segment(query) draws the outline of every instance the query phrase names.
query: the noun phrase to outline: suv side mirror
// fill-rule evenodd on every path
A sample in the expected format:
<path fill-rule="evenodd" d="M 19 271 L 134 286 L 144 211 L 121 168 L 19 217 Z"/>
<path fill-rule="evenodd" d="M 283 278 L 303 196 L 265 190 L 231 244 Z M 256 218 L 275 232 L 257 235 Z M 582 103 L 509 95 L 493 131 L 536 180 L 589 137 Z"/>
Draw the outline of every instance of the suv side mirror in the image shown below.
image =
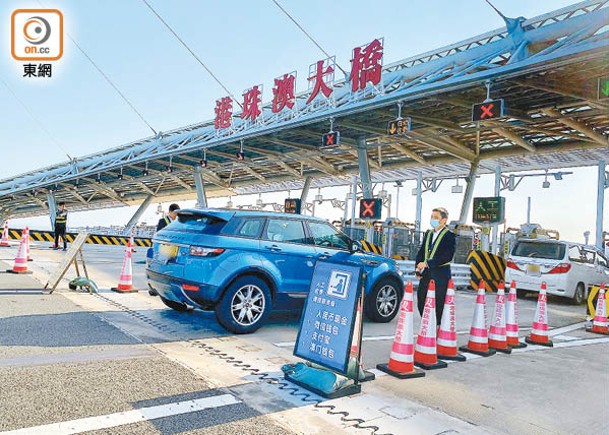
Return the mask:
<path fill-rule="evenodd" d="M 363 249 L 361 243 L 358 241 L 351 241 L 350 252 L 352 253 L 361 252 Z"/>

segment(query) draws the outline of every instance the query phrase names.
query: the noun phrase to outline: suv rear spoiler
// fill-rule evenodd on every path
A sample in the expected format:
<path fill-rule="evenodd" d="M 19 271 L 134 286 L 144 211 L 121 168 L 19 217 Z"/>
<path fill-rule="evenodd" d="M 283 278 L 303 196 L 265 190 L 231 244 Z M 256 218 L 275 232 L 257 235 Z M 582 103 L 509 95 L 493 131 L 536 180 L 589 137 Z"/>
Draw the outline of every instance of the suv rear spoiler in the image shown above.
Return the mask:
<path fill-rule="evenodd" d="M 226 221 L 230 220 L 235 213 L 234 211 L 225 210 L 219 209 L 181 209 L 177 212 L 179 220 L 181 216 L 182 217 L 186 217 L 188 220 L 188 217 L 211 217 L 219 220 Z"/>

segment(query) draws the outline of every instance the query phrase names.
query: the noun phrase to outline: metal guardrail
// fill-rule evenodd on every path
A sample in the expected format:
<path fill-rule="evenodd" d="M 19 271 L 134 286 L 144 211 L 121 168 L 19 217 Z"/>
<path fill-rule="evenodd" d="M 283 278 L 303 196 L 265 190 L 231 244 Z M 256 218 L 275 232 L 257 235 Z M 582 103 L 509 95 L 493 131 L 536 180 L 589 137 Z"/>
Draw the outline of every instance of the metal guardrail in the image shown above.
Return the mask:
<path fill-rule="evenodd" d="M 452 278 L 455 286 L 455 288 L 467 288 L 470 284 L 471 275 L 470 272 L 470 266 L 467 264 L 461 264 L 451 263 Z M 404 274 L 403 278 L 406 283 L 410 279 L 417 288 L 419 280 L 415 277 L 415 261 L 411 260 L 401 260 L 396 262 L 400 269 Z"/>

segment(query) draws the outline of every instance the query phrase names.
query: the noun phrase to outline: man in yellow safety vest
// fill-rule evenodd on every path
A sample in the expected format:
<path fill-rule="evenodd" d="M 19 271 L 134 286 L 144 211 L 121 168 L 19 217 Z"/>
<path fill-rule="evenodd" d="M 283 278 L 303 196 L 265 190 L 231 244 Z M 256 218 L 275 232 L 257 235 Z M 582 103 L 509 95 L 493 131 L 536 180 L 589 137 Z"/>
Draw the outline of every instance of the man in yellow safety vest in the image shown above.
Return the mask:
<path fill-rule="evenodd" d="M 67 210 L 64 202 L 60 202 L 59 207 L 56 212 L 54 222 L 54 244 L 53 249 L 59 249 L 59 239 L 61 238 L 63 242 L 63 248 L 64 252 L 67 249 L 66 232 L 68 211 Z"/>
<path fill-rule="evenodd" d="M 426 232 L 421 246 L 416 257 L 416 273 L 420 280 L 417 292 L 418 304 L 418 310 L 422 316 L 425 303 L 429 283 L 432 278 L 435 281 L 436 297 L 436 318 L 438 325 L 441 320 L 444 305 L 448 282 L 451 277 L 451 272 L 450 263 L 455 253 L 456 235 L 446 227 L 448 219 L 448 213 L 445 208 L 439 207 L 433 209 L 430 224 L 432 228 Z"/>

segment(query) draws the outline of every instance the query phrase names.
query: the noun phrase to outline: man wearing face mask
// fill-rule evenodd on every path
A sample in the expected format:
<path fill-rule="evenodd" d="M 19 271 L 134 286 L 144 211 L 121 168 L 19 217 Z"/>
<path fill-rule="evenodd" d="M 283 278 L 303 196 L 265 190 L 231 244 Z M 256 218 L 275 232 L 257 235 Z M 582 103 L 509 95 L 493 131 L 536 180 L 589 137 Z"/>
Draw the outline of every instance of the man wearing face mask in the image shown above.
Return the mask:
<path fill-rule="evenodd" d="M 420 279 L 417 295 L 418 301 L 418 310 L 422 316 L 429 283 L 432 278 L 435 282 L 436 296 L 436 320 L 438 325 L 440 323 L 444 305 L 448 282 L 451 277 L 451 271 L 450 264 L 455 252 L 456 236 L 446 226 L 448 219 L 448 213 L 445 208 L 439 207 L 433 209 L 430 224 L 432 228 L 426 232 L 421 246 L 416 257 L 416 274 Z"/>

